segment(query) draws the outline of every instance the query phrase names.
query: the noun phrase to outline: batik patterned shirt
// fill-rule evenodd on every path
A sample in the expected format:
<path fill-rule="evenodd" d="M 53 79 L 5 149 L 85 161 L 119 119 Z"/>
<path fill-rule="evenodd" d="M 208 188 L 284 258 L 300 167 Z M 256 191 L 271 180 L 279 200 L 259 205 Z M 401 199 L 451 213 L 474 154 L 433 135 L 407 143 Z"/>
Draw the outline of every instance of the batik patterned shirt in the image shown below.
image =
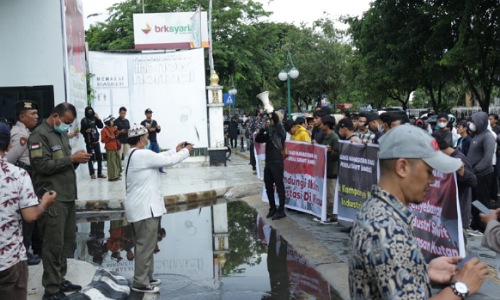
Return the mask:
<path fill-rule="evenodd" d="M 38 205 L 38 199 L 33 189 L 31 180 L 27 172 L 7 162 L 4 158 L 0 158 L 0 271 L 6 270 L 21 261 L 27 260 L 26 250 L 23 244 L 22 222 L 21 209 L 32 206 Z"/>
<path fill-rule="evenodd" d="M 372 189 L 372 197 L 363 204 L 354 222 L 351 232 L 352 247 L 349 262 L 349 283 L 351 299 L 427 299 L 430 295 L 430 287 L 426 263 L 415 238 L 413 234 L 412 223 L 413 216 L 407 206 L 385 191 L 374 185 Z"/>

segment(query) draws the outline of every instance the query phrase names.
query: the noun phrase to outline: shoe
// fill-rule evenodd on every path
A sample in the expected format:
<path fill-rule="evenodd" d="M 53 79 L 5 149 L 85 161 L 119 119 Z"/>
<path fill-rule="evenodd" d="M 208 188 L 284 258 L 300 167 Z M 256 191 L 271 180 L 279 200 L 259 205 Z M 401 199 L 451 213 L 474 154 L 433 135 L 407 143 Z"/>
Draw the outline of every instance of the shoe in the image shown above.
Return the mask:
<path fill-rule="evenodd" d="M 109 179 L 107 180 L 112 182 L 113 181 L 117 181 L 121 179 L 117 177 L 118 178 L 111 179 Z"/>
<path fill-rule="evenodd" d="M 340 231 L 344 233 L 350 233 L 352 228 L 353 227 L 348 227 L 346 228 L 342 228 Z"/>
<path fill-rule="evenodd" d="M 64 280 L 59 286 L 59 288 L 60 292 L 64 292 L 62 293 L 69 292 L 80 291 L 82 288 L 82 286 L 74 284 L 67 280 Z"/>
<path fill-rule="evenodd" d="M 168 172 L 166 172 L 162 170 L 162 171 L 159 172 L 162 174 L 166 174 Z"/>
<path fill-rule="evenodd" d="M 257 174 L 257 171 L 255 170 L 253 170 L 253 174 Z"/>
<path fill-rule="evenodd" d="M 272 218 L 272 220 L 278 220 L 286 217 L 286 215 L 284 211 L 277 211 L 275 215 Z"/>
<path fill-rule="evenodd" d="M 159 279 L 154 279 L 150 280 L 150 285 L 153 286 L 159 286 L 161 284 L 161 280 Z"/>
<path fill-rule="evenodd" d="M 30 253 L 26 253 L 28 254 L 28 258 L 27 263 L 29 266 L 37 265 L 41 262 L 41 258 L 37 255 L 34 255 Z"/>
<path fill-rule="evenodd" d="M 60 291 L 59 292 L 52 294 L 47 294 L 43 295 L 42 300 L 64 300 L 68 299 L 64 293 Z"/>
<path fill-rule="evenodd" d="M 143 293 L 157 293 L 160 291 L 159 287 L 150 285 L 149 286 L 143 287 L 136 287 L 132 286 L 131 289 L 136 292 Z"/>
<path fill-rule="evenodd" d="M 91 179 L 96 179 L 96 175 L 94 174 L 92 174 L 91 177 Z"/>
<path fill-rule="evenodd" d="M 102 174 L 98 174 L 98 178 L 104 178 L 102 179 L 108 178 L 106 176 Z"/>
<path fill-rule="evenodd" d="M 276 208 L 270 208 L 268 214 L 267 213 L 266 218 L 270 218 L 272 217 L 276 214 L 277 210 Z"/>
<path fill-rule="evenodd" d="M 328 225 L 338 224 L 338 223 L 337 219 L 331 218 L 327 218 L 327 220 L 325 221 L 323 221 L 319 218 L 313 218 L 313 221 L 317 222 L 321 224 Z"/>

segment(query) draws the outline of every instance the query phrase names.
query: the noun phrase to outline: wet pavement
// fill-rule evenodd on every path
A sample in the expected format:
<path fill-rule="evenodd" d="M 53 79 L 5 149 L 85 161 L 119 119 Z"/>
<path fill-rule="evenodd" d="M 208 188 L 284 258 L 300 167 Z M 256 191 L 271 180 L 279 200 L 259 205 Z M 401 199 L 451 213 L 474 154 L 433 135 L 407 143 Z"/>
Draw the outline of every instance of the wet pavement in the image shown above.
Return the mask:
<path fill-rule="evenodd" d="M 316 299 L 349 299 L 347 279 L 347 260 L 349 253 L 349 235 L 340 231 L 343 227 L 339 225 L 324 225 L 313 221 L 310 215 L 288 210 L 287 218 L 277 221 L 257 219 L 254 214 L 253 223 L 240 227 L 251 228 L 256 226 L 257 234 L 252 245 L 264 252 L 251 255 L 249 260 L 230 268 L 236 260 L 228 258 L 231 252 L 232 243 L 225 249 L 226 239 L 229 229 L 215 223 L 221 217 L 211 217 L 214 222 L 209 226 L 208 216 L 215 207 L 219 207 L 214 197 L 209 200 L 207 196 L 225 197 L 231 199 L 242 199 L 261 215 L 266 214 L 269 206 L 261 201 L 262 184 L 252 172 L 247 156 L 233 155 L 226 167 L 207 167 L 208 163 L 195 158 L 167 170 L 164 182 L 165 201 L 169 212 L 163 219 L 166 235 L 159 244 L 158 261 L 164 261 L 155 271 L 163 282 L 160 295 L 149 295 L 142 299 L 163 299 L 163 295 L 169 295 L 168 299 L 235 299 L 285 299 L 291 295 L 273 297 L 268 267 L 265 262 L 268 255 L 269 246 L 273 240 L 271 230 L 266 234 L 258 227 L 271 226 L 275 231 L 275 240 L 293 247 L 292 252 L 300 256 L 299 261 L 303 262 L 328 284 L 329 294 L 327 298 L 320 297 Z M 121 203 L 125 195 L 123 181 L 113 182 L 80 178 L 78 185 L 80 218 L 76 257 L 92 262 L 95 255 L 90 255 L 88 242 L 91 230 L 89 221 L 99 222 L 110 219 L 117 220 L 121 218 Z M 121 259 L 112 256 L 110 252 L 102 257 L 102 266 L 126 275 L 132 273 L 131 263 L 126 256 L 126 249 L 120 252 Z M 500 288 L 495 271 L 477 294 L 467 299 L 498 299 Z M 470 237 L 466 250 L 477 252 L 492 268 L 496 265 L 495 253 L 480 246 L 480 237 Z M 288 273 L 290 278 L 302 278 L 304 286 L 315 286 L 316 291 L 323 289 L 316 278 Z M 96 240 L 109 238 L 111 227 L 118 228 L 120 224 L 105 222 L 102 232 L 94 236 Z M 204 231 L 206 236 L 200 239 L 206 243 L 204 248 L 187 242 L 195 229 L 195 235 Z M 75 273 L 68 279 L 87 286 L 90 281 Z M 189 222 L 176 220 L 176 215 L 186 214 L 194 219 Z M 216 205 L 203 208 L 196 208 L 204 201 Z M 41 266 L 30 267 L 30 274 L 40 272 Z M 41 292 L 36 292 L 28 299 L 41 299 Z M 240 251 L 253 249 L 246 246 L 232 249 Z M 136 295 L 132 293 L 130 299 L 140 299 L 143 295 Z M 34 284 L 35 278 L 30 276 L 30 289 Z M 71 259 L 69 269 L 75 268 L 75 262 Z M 170 259 L 168 255 L 181 255 Z M 104 211 L 96 212 L 96 207 Z M 314 294 L 308 289 L 308 295 Z M 260 264 L 255 262 L 260 258 Z M 242 276 L 241 269 L 245 271 Z"/>

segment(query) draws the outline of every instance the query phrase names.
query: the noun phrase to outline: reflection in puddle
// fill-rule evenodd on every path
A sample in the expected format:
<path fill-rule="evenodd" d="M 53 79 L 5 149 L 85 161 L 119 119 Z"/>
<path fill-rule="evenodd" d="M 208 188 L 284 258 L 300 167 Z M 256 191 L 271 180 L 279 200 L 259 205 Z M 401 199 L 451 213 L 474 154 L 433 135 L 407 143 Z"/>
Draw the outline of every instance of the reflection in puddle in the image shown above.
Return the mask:
<path fill-rule="evenodd" d="M 154 260 L 154 275 L 162 281 L 160 299 L 328 299 L 332 299 L 329 285 L 311 265 L 298 253 L 273 229 L 262 220 L 250 206 L 240 201 L 229 203 L 218 201 L 218 204 L 181 212 L 171 213 L 163 216 L 159 225 Z M 78 225 L 76 258 L 101 265 L 108 270 L 116 272 L 128 278 L 132 278 L 134 270 L 134 236 L 132 227 L 123 219 L 104 221 L 96 216 L 87 217 L 95 222 L 83 222 L 81 218 Z M 130 295 L 136 300 L 139 295 Z"/>

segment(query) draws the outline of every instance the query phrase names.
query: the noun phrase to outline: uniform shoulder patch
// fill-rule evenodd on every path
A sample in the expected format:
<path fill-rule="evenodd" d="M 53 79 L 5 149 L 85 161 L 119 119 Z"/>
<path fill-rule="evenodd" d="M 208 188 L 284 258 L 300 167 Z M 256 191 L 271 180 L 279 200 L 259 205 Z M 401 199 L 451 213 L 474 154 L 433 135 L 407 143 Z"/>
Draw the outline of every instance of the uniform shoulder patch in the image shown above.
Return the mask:
<path fill-rule="evenodd" d="M 20 145 L 22 146 L 26 145 L 27 139 L 28 138 L 22 137 L 20 139 Z"/>

